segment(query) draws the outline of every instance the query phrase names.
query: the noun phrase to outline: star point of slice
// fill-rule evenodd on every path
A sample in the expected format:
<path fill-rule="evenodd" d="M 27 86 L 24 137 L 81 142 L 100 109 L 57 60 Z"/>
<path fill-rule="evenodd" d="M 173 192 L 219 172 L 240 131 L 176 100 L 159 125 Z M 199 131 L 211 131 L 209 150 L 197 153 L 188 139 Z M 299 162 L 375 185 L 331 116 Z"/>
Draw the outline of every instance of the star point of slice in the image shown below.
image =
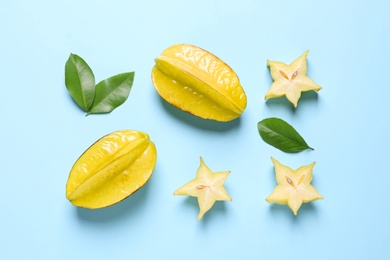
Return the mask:
<path fill-rule="evenodd" d="M 298 211 L 302 204 L 314 201 L 319 199 L 323 199 L 323 196 L 319 194 L 315 187 L 311 185 L 312 177 L 312 172 L 315 162 L 311 164 L 306 166 L 302 166 L 295 170 L 293 170 L 289 167 L 282 164 L 273 158 L 271 157 L 273 163 L 275 168 L 276 179 L 278 184 L 270 195 L 265 200 L 270 203 L 275 203 L 284 205 L 288 205 L 295 215 L 297 215 Z"/>
<path fill-rule="evenodd" d="M 200 156 L 200 165 L 196 173 L 196 177 L 175 191 L 173 195 L 187 195 L 197 197 L 200 210 L 198 217 L 199 221 L 207 211 L 213 206 L 216 201 L 223 201 L 221 200 L 231 201 L 232 200 L 223 186 L 227 178 L 231 171 L 219 172 L 212 172 L 206 165 Z"/>
<path fill-rule="evenodd" d="M 282 96 L 286 96 L 286 97 L 294 106 L 296 108 L 302 92 L 313 90 L 317 92 L 323 88 L 317 84 L 310 78 L 306 75 L 307 69 L 307 65 L 306 58 L 309 52 L 308 50 L 295 60 L 289 65 L 282 62 L 273 61 L 267 60 L 267 63 L 270 68 L 271 75 L 274 81 L 265 96 L 265 100 L 268 100 L 270 98 L 277 98 Z"/>

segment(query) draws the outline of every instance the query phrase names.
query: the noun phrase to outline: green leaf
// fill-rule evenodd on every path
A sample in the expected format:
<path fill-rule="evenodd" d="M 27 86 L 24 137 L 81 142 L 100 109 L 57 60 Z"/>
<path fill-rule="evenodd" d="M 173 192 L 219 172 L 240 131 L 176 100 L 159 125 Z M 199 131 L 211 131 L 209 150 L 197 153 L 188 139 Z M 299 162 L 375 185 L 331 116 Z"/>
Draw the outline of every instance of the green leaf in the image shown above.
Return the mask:
<path fill-rule="evenodd" d="M 128 97 L 133 83 L 134 77 L 135 72 L 131 72 L 127 73 L 124 73 L 113 76 L 100 82 L 96 85 L 96 89 L 95 98 L 93 103 L 87 115 L 94 113 L 94 114 L 103 113 L 108 113 L 112 111 L 117 107 L 124 103 Z"/>
<path fill-rule="evenodd" d="M 265 142 L 285 152 L 293 153 L 302 151 L 308 149 L 314 150 L 313 148 L 309 147 L 305 141 L 297 131 L 289 124 L 283 120 L 278 118 L 266 118 L 258 123 L 258 128 L 260 135 Z"/>
<path fill-rule="evenodd" d="M 65 65 L 65 84 L 67 89 L 72 97 L 80 107 L 86 111 L 89 110 L 94 100 L 95 92 L 95 78 L 93 73 L 91 69 L 85 61 L 79 56 L 71 53 Z"/>

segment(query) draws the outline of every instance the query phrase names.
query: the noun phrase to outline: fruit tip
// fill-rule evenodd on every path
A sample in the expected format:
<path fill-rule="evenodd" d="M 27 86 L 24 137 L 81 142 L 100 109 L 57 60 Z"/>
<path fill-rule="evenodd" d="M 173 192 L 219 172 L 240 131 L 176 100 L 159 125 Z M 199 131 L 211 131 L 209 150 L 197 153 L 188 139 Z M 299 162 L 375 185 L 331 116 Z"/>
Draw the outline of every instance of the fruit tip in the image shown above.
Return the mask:
<path fill-rule="evenodd" d="M 200 212 L 198 215 L 197 220 L 200 221 L 204 215 L 206 213 Z"/>
<path fill-rule="evenodd" d="M 274 164 L 279 162 L 276 160 L 276 159 L 271 156 L 271 158 L 270 156 L 271 160 Z"/>

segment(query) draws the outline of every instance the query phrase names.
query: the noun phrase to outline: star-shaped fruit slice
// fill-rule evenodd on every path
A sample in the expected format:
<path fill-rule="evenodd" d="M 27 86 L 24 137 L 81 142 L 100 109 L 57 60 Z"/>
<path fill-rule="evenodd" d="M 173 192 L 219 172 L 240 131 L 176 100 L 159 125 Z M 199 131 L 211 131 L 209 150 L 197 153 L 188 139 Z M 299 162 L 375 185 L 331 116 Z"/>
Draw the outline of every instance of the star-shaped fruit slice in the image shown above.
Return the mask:
<path fill-rule="evenodd" d="M 213 206 L 216 201 L 224 201 L 222 200 L 230 201 L 232 200 L 224 187 L 224 184 L 227 178 L 231 171 L 219 172 L 212 172 L 206 165 L 201 156 L 200 161 L 200 165 L 197 171 L 195 178 L 184 185 L 174 192 L 174 195 L 187 195 L 197 197 L 200 210 L 198 217 L 199 221 L 207 211 Z"/>
<path fill-rule="evenodd" d="M 296 108 L 300 97 L 302 92 L 313 90 L 317 92 L 323 88 L 318 85 L 311 79 L 306 75 L 307 69 L 307 65 L 306 58 L 309 51 L 305 51 L 300 57 L 293 61 L 290 65 L 280 62 L 267 60 L 267 63 L 270 68 L 271 75 L 274 81 L 269 90 L 265 95 L 265 99 L 274 98 L 285 96 L 294 106 Z"/>
<path fill-rule="evenodd" d="M 275 203 L 284 205 L 288 205 L 295 215 L 297 215 L 298 211 L 302 204 L 314 201 L 323 198 L 318 192 L 315 187 L 311 185 L 312 177 L 312 172 L 315 162 L 311 164 L 306 166 L 302 166 L 295 170 L 293 170 L 287 166 L 283 165 L 273 158 L 271 158 L 275 168 L 276 175 L 276 179 L 278 184 L 270 195 L 265 200 L 270 203 Z"/>

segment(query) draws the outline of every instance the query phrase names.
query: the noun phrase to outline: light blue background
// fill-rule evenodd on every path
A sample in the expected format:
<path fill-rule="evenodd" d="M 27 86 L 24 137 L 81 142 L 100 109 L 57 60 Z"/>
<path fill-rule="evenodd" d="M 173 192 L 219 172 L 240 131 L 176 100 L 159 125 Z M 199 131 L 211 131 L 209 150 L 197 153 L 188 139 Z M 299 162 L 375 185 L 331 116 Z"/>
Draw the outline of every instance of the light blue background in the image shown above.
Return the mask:
<path fill-rule="evenodd" d="M 0 259 L 389 259 L 390 225 L 389 117 L 390 1 L 248 1 L 168 1 L 2 1 L 0 22 L 1 78 L 0 111 L 1 133 L 0 224 Z M 166 47 L 178 43 L 191 43 L 211 51 L 230 65 L 239 76 L 248 98 L 248 106 L 240 119 L 224 124 L 206 121 L 185 114 L 162 101 L 152 86 L 150 75 L 155 59 Z M 82 152 L 103 135 L 119 129 L 133 129 L 148 132 L 158 148 L 158 161 L 152 178 L 142 189 L 126 200 L 109 208 L 93 211 L 74 207 L 65 199 L 65 186 L 70 168 Z M 64 65 L 70 53 L 77 53 L 89 63 L 98 81 L 122 72 L 136 71 L 135 82 L 128 101 L 110 114 L 85 116 L 71 99 L 64 85 Z M 265 200 L 275 186 L 274 171 L 270 156 L 293 168 L 316 161 L 313 184 L 326 199 L 303 205 L 296 218 L 286 206 L 270 205 Z M 264 95 L 272 82 L 266 63 L 267 59 L 289 63 L 309 48 L 308 75 L 323 88 L 319 93 L 304 93 L 296 110 L 284 99 L 264 100 Z M 172 196 L 176 189 L 195 176 L 201 155 L 213 171 L 232 170 L 225 186 L 234 201 L 216 203 L 201 221 L 197 220 L 198 208 L 196 199 Z M 315 150 L 294 154 L 286 154 L 264 143 L 257 132 L 257 122 L 267 117 L 280 117 L 292 124 Z"/>

